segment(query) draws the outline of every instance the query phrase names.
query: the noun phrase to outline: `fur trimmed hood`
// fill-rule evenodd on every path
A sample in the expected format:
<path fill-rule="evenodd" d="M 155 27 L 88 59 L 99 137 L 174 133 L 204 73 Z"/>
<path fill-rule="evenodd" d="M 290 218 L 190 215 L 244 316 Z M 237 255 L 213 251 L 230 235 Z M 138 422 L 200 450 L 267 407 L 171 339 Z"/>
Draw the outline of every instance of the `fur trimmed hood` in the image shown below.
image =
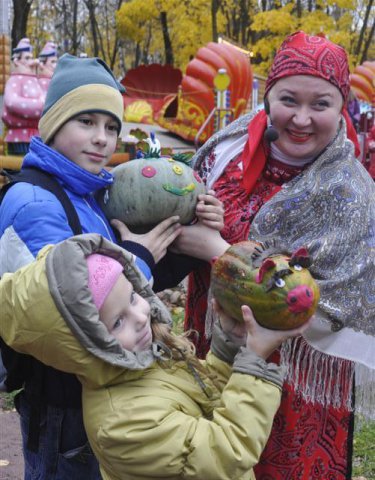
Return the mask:
<path fill-rule="evenodd" d="M 153 322 L 172 323 L 169 312 L 152 290 L 144 276 L 138 271 L 131 254 L 97 234 L 87 234 L 70 238 L 54 246 L 48 246 L 41 250 L 36 261 L 15 273 L 12 278 L 5 274 L 2 280 L 2 297 L 3 301 L 1 335 L 13 348 L 22 353 L 34 354 L 42 363 L 63 371 L 81 376 L 94 385 L 104 385 L 110 383 L 127 368 L 132 376 L 132 371 L 143 370 L 151 365 L 158 356 L 158 346 L 154 343 L 148 351 L 136 353 L 124 349 L 110 333 L 99 319 L 99 313 L 93 302 L 92 296 L 88 286 L 88 270 L 86 257 L 94 252 L 113 257 L 124 266 L 124 274 L 134 286 L 134 290 L 149 302 L 151 307 L 151 318 Z"/>

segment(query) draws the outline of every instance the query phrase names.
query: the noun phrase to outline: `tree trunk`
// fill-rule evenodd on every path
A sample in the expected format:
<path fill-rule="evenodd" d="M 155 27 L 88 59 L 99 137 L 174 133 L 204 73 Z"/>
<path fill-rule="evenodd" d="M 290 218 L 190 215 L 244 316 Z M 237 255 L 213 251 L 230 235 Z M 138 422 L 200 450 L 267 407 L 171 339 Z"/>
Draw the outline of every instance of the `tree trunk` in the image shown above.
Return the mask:
<path fill-rule="evenodd" d="M 302 9 L 301 0 L 297 0 L 296 3 L 296 10 L 297 18 L 299 18 L 300 19 L 302 15 Z"/>
<path fill-rule="evenodd" d="M 78 9 L 78 0 L 74 0 L 73 7 L 72 31 L 72 51 L 73 55 L 77 55 L 78 47 L 79 43 L 78 40 L 77 29 Z"/>
<path fill-rule="evenodd" d="M 110 66 L 111 70 L 113 70 L 115 65 L 117 55 L 119 47 L 119 41 L 117 29 L 116 30 L 116 31 L 114 43 L 110 61 Z M 120 8 L 122 4 L 122 0 L 118 0 L 117 9 L 116 8 L 117 12 Z"/>
<path fill-rule="evenodd" d="M 30 11 L 31 5 L 33 0 L 13 0 L 13 8 L 14 12 L 12 28 L 11 34 L 12 40 L 12 48 L 15 48 L 20 40 L 26 36 L 27 25 L 28 17 Z"/>
<path fill-rule="evenodd" d="M 361 56 L 360 64 L 367 60 L 367 56 L 369 48 L 373 39 L 375 32 L 375 18 L 373 22 L 373 23 L 366 42 Z"/>
<path fill-rule="evenodd" d="M 212 40 L 217 43 L 218 39 L 217 20 L 217 13 L 219 9 L 219 0 L 211 0 L 211 10 L 212 30 Z"/>
<path fill-rule="evenodd" d="M 164 42 L 165 52 L 165 63 L 170 65 L 173 66 L 174 62 L 173 51 L 167 24 L 167 13 L 165 12 L 160 12 L 160 21 L 161 23 Z"/>
<path fill-rule="evenodd" d="M 98 56 L 100 47 L 99 46 L 99 42 L 97 28 L 97 24 L 95 16 L 95 8 L 96 8 L 93 1 L 91 0 L 85 0 L 85 4 L 88 10 L 89 14 L 90 28 L 92 36 L 93 46 L 93 56 Z"/>
<path fill-rule="evenodd" d="M 355 53 L 358 57 L 360 53 L 362 48 L 362 44 L 364 40 L 364 36 L 366 31 L 370 13 L 372 8 L 373 0 L 370 0 L 367 7 L 363 24 L 361 29 L 359 38 L 356 50 L 355 49 Z"/>

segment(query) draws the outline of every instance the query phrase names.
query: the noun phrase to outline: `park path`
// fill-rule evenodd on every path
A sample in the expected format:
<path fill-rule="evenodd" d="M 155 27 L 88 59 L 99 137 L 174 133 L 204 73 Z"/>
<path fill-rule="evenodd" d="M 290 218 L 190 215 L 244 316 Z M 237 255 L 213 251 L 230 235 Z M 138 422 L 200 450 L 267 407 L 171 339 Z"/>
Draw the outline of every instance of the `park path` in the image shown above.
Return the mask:
<path fill-rule="evenodd" d="M 2 405 L 2 400 L 0 397 L 0 480 L 23 480 L 23 461 L 21 443 L 21 438 L 18 413 L 14 410 L 3 410 Z"/>

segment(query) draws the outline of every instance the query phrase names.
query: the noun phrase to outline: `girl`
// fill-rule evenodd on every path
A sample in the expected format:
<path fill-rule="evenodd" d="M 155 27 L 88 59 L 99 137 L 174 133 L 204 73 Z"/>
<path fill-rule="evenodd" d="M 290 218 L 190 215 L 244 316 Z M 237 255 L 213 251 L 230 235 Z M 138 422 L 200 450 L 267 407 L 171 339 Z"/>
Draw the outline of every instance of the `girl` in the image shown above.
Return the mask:
<path fill-rule="evenodd" d="M 169 313 L 137 269 L 130 254 L 97 234 L 91 234 L 70 238 L 53 247 L 45 247 L 35 262 L 13 274 L 5 274 L 0 284 L 0 293 L 4 306 L 0 334 L 13 349 L 33 355 L 45 364 L 66 372 L 75 373 L 82 384 L 84 421 L 90 444 L 99 462 L 104 480 L 128 480 L 157 478 L 221 480 L 234 479 L 255 479 L 251 469 L 257 462 L 268 437 L 274 415 L 279 405 L 283 374 L 282 367 L 264 361 L 282 341 L 291 336 L 299 335 L 306 327 L 286 332 L 276 332 L 264 329 L 256 324 L 248 307 L 243 307 L 244 325 L 232 328 L 233 322 L 219 310 L 220 324 L 215 325 L 210 352 L 205 362 L 196 359 L 192 345 L 186 338 L 171 335 Z"/>

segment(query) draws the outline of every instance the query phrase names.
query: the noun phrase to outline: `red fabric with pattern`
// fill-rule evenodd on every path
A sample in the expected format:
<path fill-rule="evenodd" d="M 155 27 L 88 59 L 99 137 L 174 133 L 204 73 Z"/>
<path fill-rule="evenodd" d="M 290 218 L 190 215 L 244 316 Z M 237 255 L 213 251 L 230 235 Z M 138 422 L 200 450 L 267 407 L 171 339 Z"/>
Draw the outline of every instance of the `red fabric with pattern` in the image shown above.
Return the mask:
<path fill-rule="evenodd" d="M 282 78 L 297 75 L 310 75 L 318 77 L 328 81 L 339 89 L 346 103 L 350 89 L 348 61 L 346 52 L 344 48 L 331 42 L 327 39 L 321 36 L 312 36 L 300 31 L 287 37 L 282 44 L 275 56 L 266 82 L 265 96 L 276 82 Z"/>
<path fill-rule="evenodd" d="M 308 404 L 287 384 L 284 388 L 280 407 L 276 415 L 270 437 L 259 463 L 255 468 L 256 480 L 346 480 L 351 478 L 350 471 L 347 460 L 351 455 L 350 447 L 352 440 L 352 414 L 345 410 L 326 409 L 318 405 Z M 228 164 L 223 174 L 214 185 L 217 197 L 224 203 L 225 217 L 225 227 L 222 233 L 223 237 L 232 244 L 248 238 L 251 222 L 262 205 L 282 188 L 272 180 L 260 177 L 255 184 L 253 192 L 249 195 L 243 184 L 243 174 L 238 165 L 241 160 L 241 154 L 237 159 Z M 195 341 L 198 356 L 204 358 L 209 348 L 209 343 L 204 335 L 205 315 L 207 304 L 207 292 L 209 285 L 210 268 L 208 267 L 190 275 L 185 322 L 185 329 L 195 329 L 200 335 Z M 267 169 L 274 172 L 281 168 L 279 162 L 270 162 Z M 215 162 L 214 153 L 210 153 L 209 163 Z M 291 169 L 287 173 L 295 176 L 299 171 Z M 275 353 L 271 361 L 277 361 Z M 289 168 L 284 165 L 284 170 Z"/>

